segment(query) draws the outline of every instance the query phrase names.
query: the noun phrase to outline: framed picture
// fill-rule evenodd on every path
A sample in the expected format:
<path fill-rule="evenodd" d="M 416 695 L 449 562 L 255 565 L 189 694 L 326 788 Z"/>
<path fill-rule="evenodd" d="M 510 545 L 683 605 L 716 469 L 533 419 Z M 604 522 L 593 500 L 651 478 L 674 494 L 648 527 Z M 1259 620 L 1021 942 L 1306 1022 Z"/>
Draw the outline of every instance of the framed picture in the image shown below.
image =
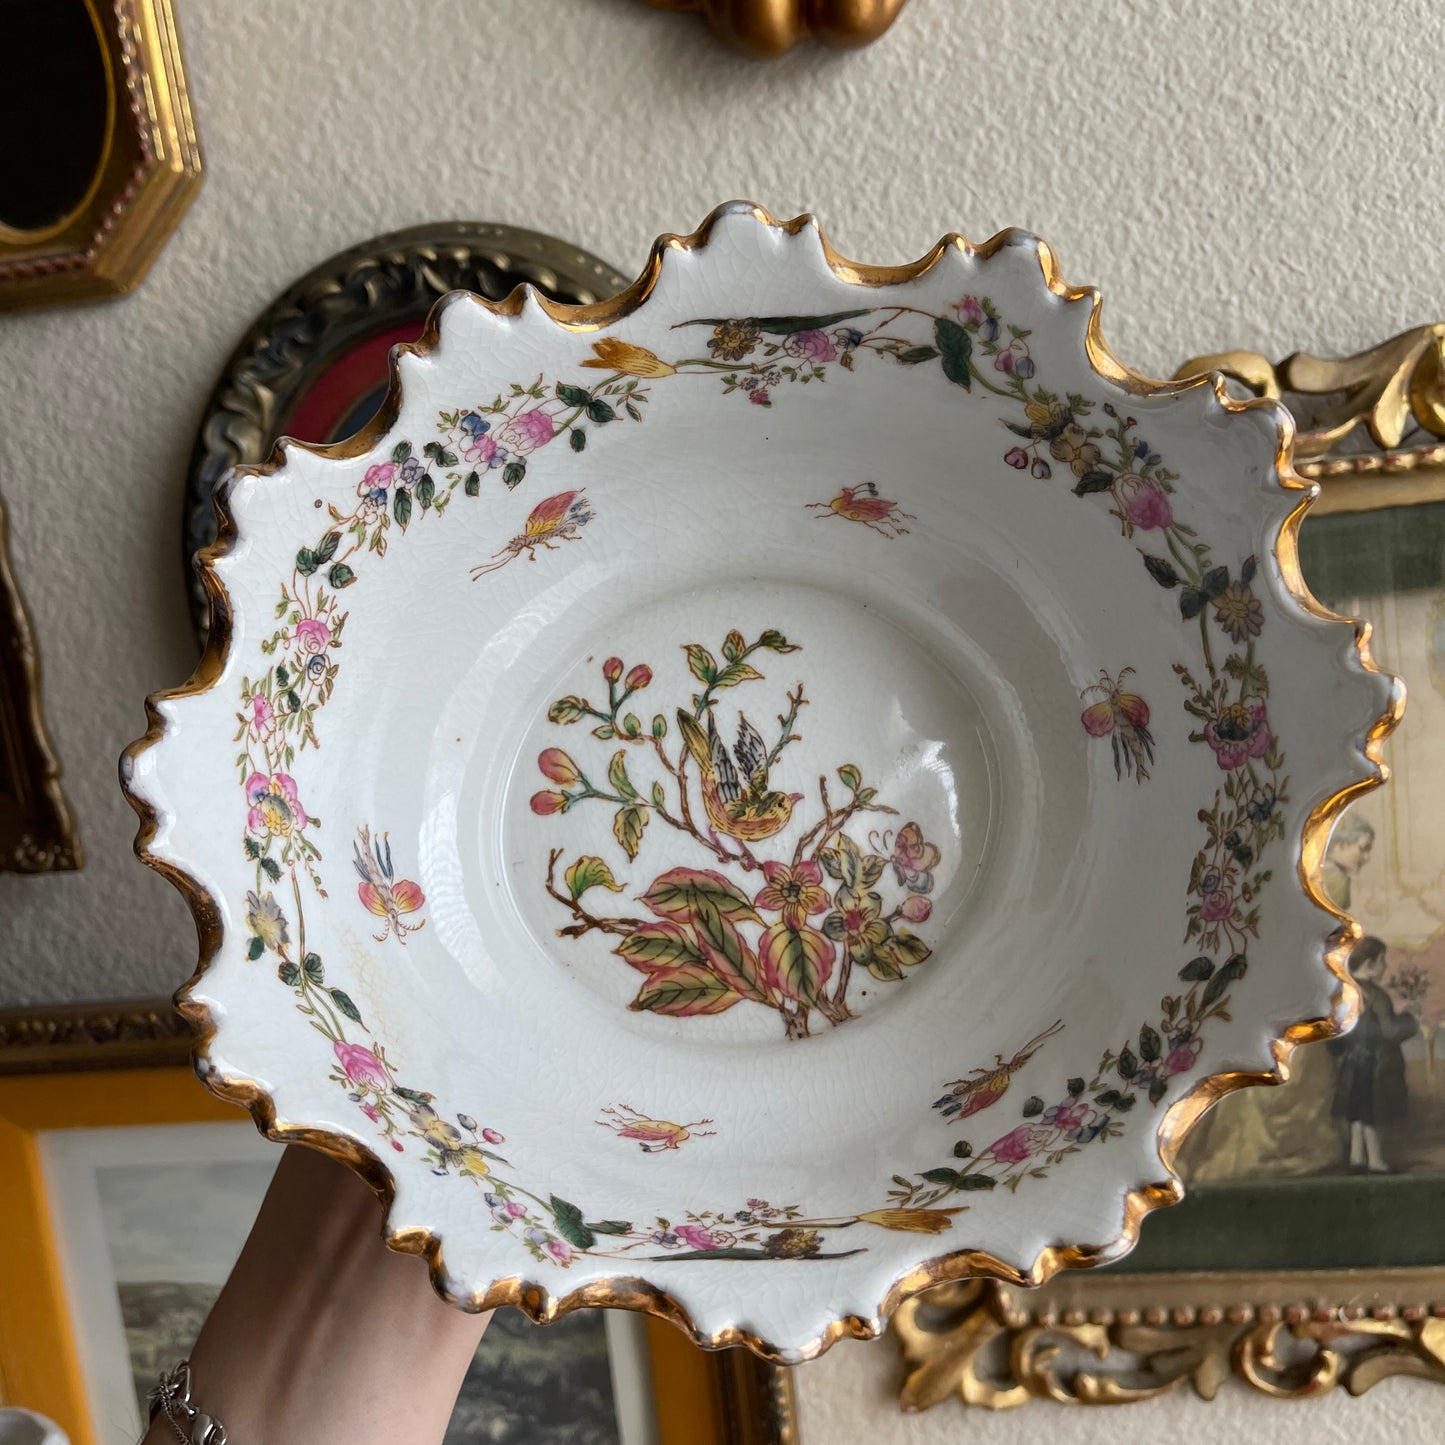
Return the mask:
<path fill-rule="evenodd" d="M 1341 1386 L 1357 1394 L 1390 1375 L 1407 1374 L 1445 1382 L 1445 870 L 1445 445 L 1445 416 L 1425 382 L 1440 373 L 1445 326 L 1400 336 L 1364 356 L 1331 363 L 1300 355 L 1276 368 L 1252 355 L 1207 359 L 1259 391 L 1285 396 L 1301 422 L 1298 469 L 1322 482 L 1322 495 L 1298 531 L 1300 566 L 1313 595 L 1335 612 L 1370 621 L 1375 660 L 1404 678 L 1408 699 L 1404 720 L 1384 746 L 1393 781 L 1344 813 L 1330 837 L 1323 865 L 1324 889 L 1364 930 L 1349 962 L 1360 996 L 1358 1023 L 1342 1037 L 1296 1050 L 1288 1084 L 1244 1089 L 1225 1098 L 1187 1138 L 1177 1162 L 1188 1188 L 1184 1203 L 1146 1220 L 1138 1248 L 1117 1267 L 1057 1278 L 1033 1294 L 990 1283 L 952 1286 L 904 1305 L 894 1329 L 909 1368 L 902 1403 L 920 1409 L 952 1395 L 997 1408 L 1040 1398 L 1092 1404 L 1146 1398 L 1186 1384 L 1210 1398 L 1231 1372 L 1272 1396 L 1307 1397 Z"/>
<path fill-rule="evenodd" d="M 112 1039 L 98 1009 L 63 1031 L 51 1015 L 23 1028 L 18 1013 L 0 1020 L 0 1097 L 0 1305 L 0 1400 L 48 1415 L 68 1432 L 72 1445 L 133 1445 L 143 1432 L 144 1396 L 160 1371 L 185 1357 L 251 1226 L 281 1152 L 234 1109 L 211 1098 L 180 1061 L 190 1041 L 165 1018 L 165 1005 L 114 1007 Z M 741 1351 L 701 1352 L 672 1326 L 626 1312 L 585 1310 L 540 1328 L 513 1309 L 497 1311 L 461 1390 L 446 1445 L 796 1445 L 798 1435 L 789 1376 Z M 150 1067 L 103 1067 L 106 1058 L 144 1057 L 143 1021 L 149 1013 L 161 1021 L 148 1046 Z"/>
<path fill-rule="evenodd" d="M 4 9 L 6 106 L 8 115 L 24 121 L 24 144 L 8 144 L 0 154 L 0 310 L 91 300 L 128 292 L 142 280 L 196 194 L 202 179 L 202 166 L 171 0 L 9 0 Z"/>

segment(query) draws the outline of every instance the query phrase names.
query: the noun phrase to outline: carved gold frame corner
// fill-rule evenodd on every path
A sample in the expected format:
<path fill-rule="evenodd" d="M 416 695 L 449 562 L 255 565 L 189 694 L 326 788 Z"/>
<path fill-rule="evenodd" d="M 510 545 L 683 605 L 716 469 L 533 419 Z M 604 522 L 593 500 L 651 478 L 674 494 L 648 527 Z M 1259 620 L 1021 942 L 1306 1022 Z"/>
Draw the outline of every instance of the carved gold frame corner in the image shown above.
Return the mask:
<path fill-rule="evenodd" d="M 51 226 L 25 232 L 0 224 L 0 311 L 109 297 L 131 291 L 145 276 L 199 189 L 203 170 L 171 0 L 84 0 L 99 37 L 113 98 L 100 166 L 85 196 L 70 214 Z"/>
<path fill-rule="evenodd" d="M 811 40 L 833 47 L 851 48 L 869 45 L 891 27 L 907 0 L 643 0 L 654 8 L 703 15 L 716 34 L 735 48 L 755 58 L 768 59 L 782 55 L 801 42 Z"/>
<path fill-rule="evenodd" d="M 1232 1374 L 1265 1395 L 1286 1399 L 1312 1398 L 1340 1388 L 1355 1396 L 1394 1375 L 1445 1383 L 1445 1252 L 1440 1264 L 1430 1268 L 1060 1274 L 1033 1292 L 994 1280 L 965 1281 L 935 1288 L 900 1305 L 890 1328 L 906 1367 L 899 1403 L 906 1412 L 926 1409 L 954 1396 L 969 1405 L 1007 1410 L 1041 1398 L 1067 1404 L 1117 1404 L 1153 1398 L 1190 1385 L 1201 1399 L 1211 1400 Z M 1295 470 L 1322 485 L 1314 513 L 1357 512 L 1445 500 L 1445 322 L 1413 329 L 1353 357 L 1327 360 L 1299 352 L 1276 364 L 1257 352 L 1234 351 L 1193 358 L 1178 369 L 1178 379 L 1218 371 L 1251 393 L 1285 402 L 1296 420 Z"/>
<path fill-rule="evenodd" d="M 41 706 L 39 657 L 29 619 L 9 559 L 8 526 L 4 504 L 0 497 L 0 872 L 31 874 L 76 870 L 84 864 L 81 844 L 60 786 L 60 766 L 47 737 Z"/>

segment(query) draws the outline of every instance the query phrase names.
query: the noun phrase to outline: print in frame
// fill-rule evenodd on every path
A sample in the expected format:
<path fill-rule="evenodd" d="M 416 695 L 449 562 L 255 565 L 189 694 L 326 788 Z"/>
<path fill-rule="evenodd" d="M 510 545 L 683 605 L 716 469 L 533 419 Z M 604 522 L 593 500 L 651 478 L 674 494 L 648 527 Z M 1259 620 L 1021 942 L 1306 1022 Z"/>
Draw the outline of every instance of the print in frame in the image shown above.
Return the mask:
<path fill-rule="evenodd" d="M 1404 676 L 1410 699 L 1405 722 L 1385 747 L 1394 783 L 1345 814 L 1328 843 L 1324 879 L 1335 902 L 1353 913 L 1365 932 L 1350 961 L 1360 992 L 1360 1021 L 1348 1036 L 1298 1050 L 1288 1085 L 1231 1094 L 1191 1135 L 1178 1162 L 1190 1190 L 1185 1203 L 1150 1220 L 1133 1255 L 1114 1268 L 1058 1277 L 1037 1292 L 981 1281 L 946 1286 L 903 1305 L 892 1328 L 907 1367 L 900 1404 L 915 1411 L 955 1396 L 970 1404 L 1006 1409 L 1036 1399 L 1093 1404 L 1145 1399 L 1189 1385 L 1211 1399 L 1231 1373 L 1273 1397 L 1305 1398 L 1340 1387 L 1356 1394 L 1395 1374 L 1445 1381 L 1445 1265 L 1438 1226 L 1445 1195 L 1445 891 L 1445 595 L 1445 324 L 1407 332 L 1361 355 L 1331 362 L 1300 353 L 1275 367 L 1256 353 L 1229 353 L 1187 362 L 1181 376 L 1217 367 L 1249 390 L 1285 400 L 1300 426 L 1296 467 L 1322 483 L 1322 495 L 1300 532 L 1301 567 L 1311 589 L 1328 607 L 1372 621 L 1375 661 Z"/>

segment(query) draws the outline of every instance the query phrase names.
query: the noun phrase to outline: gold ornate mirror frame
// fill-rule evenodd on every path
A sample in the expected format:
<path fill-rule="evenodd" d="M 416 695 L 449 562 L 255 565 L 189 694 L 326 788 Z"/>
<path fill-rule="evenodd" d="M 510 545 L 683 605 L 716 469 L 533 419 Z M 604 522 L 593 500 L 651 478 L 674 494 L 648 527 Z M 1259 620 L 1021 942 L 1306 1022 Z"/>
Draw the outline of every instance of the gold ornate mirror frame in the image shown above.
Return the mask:
<path fill-rule="evenodd" d="M 1356 1396 L 1389 1376 L 1408 1375 L 1445 1383 L 1445 1243 L 1442 1236 L 1439 1263 L 1420 1268 L 1128 1271 L 1062 1273 L 1034 1292 L 984 1280 L 949 1284 L 903 1304 L 891 1329 L 906 1366 L 899 1404 L 907 1411 L 923 1410 L 950 1398 L 996 1410 L 1041 1399 L 1070 1404 L 1115 1404 L 1151 1398 L 1190 1385 L 1202 1399 L 1212 1399 L 1231 1375 L 1276 1398 L 1309 1398 L 1340 1388 Z M 1218 369 L 1248 391 L 1282 400 L 1297 420 L 1296 470 L 1322 483 L 1313 514 L 1328 515 L 1445 502 L 1445 323 L 1413 329 L 1355 357 L 1328 361 L 1300 352 L 1275 365 L 1261 354 L 1237 351 L 1191 359 L 1177 371 L 1180 377 Z"/>
<path fill-rule="evenodd" d="M 0 221 L 0 311 L 106 297 L 130 291 L 142 280 L 196 194 L 202 178 L 202 161 L 193 121 L 171 0 L 70 0 L 87 12 L 95 34 L 105 89 L 104 135 L 98 146 L 94 170 L 74 205 L 55 219 L 21 229 Z M 30 137 L 28 144 L 43 145 L 43 138 Z"/>

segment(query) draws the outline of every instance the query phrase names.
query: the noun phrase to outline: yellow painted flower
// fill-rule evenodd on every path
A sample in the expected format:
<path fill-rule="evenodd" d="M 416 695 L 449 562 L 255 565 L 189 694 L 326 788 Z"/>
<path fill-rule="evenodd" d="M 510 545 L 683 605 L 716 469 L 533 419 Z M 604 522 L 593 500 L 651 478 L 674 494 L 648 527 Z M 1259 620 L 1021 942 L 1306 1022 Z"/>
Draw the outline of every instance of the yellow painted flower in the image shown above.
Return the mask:
<path fill-rule="evenodd" d="M 658 378 L 675 374 L 676 368 L 662 360 L 649 350 L 615 338 L 605 338 L 593 344 L 594 357 L 580 363 L 584 367 L 613 371 L 640 378 Z"/>
<path fill-rule="evenodd" d="M 456 1161 L 460 1172 L 464 1175 L 477 1179 L 486 1178 L 491 1172 L 482 1151 L 477 1145 L 466 1144 L 456 1151 Z"/>
<path fill-rule="evenodd" d="M 859 1221 L 871 1223 L 890 1230 L 923 1233 L 939 1233 L 951 1227 L 951 1216 L 964 1210 L 964 1206 L 946 1209 L 908 1208 L 889 1208 L 862 1213 L 858 1217 Z"/>

